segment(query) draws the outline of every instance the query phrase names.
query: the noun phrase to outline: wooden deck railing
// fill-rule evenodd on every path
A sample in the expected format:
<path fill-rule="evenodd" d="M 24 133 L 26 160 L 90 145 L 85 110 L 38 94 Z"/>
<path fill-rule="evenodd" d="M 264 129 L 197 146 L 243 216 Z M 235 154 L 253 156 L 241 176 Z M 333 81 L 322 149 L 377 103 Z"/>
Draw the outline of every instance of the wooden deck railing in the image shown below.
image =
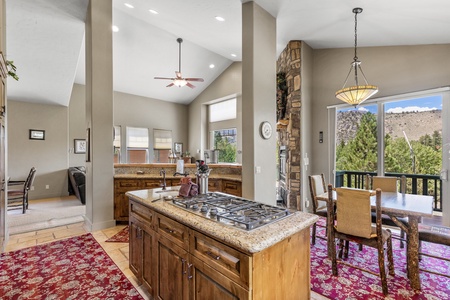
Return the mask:
<path fill-rule="evenodd" d="M 407 180 L 407 187 L 406 192 L 411 194 L 428 195 L 433 196 L 434 200 L 433 207 L 433 211 L 442 212 L 442 187 L 439 175 L 408 174 L 398 173 L 385 173 L 385 176 L 400 177 L 404 175 Z M 378 175 L 374 172 L 344 171 L 336 171 L 336 187 L 340 187 L 344 186 L 347 187 L 360 188 L 364 189 L 366 184 L 366 174 L 373 176 Z"/>

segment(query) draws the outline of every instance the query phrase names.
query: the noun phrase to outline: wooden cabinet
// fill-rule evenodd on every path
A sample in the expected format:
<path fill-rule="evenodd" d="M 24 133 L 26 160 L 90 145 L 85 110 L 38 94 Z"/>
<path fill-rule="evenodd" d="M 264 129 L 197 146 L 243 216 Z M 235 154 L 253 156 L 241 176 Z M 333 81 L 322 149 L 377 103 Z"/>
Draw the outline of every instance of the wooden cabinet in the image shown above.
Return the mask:
<path fill-rule="evenodd" d="M 190 285 L 190 299 L 201 300 L 219 299 L 224 300 L 249 299 L 251 294 L 248 289 L 246 289 L 217 271 L 194 256 L 191 256 L 191 266 L 188 272 L 191 272 Z"/>
<path fill-rule="evenodd" d="M 177 245 L 177 244 L 161 235 L 158 234 L 156 252 L 156 266 L 157 266 L 155 283 L 156 288 L 155 299 L 167 300 L 174 299 L 189 299 L 189 280 L 187 271 L 188 265 L 188 252 Z"/>
<path fill-rule="evenodd" d="M 130 242 L 134 246 L 130 247 L 129 256 L 129 263 L 130 269 L 136 276 L 139 283 L 143 284 L 150 294 L 154 292 L 154 291 L 155 261 L 154 255 L 155 235 L 152 229 L 153 217 L 153 213 L 145 207 L 136 203 L 130 202 L 130 210 L 131 214 L 129 222 Z"/>
<path fill-rule="evenodd" d="M 145 286 L 154 299 L 184 299 L 195 300 L 224 299 L 260 300 L 267 299 L 310 299 L 310 266 L 309 227 L 286 238 L 279 242 L 256 253 L 250 254 L 232 246 L 212 236 L 196 230 L 195 225 L 188 225 L 173 219 L 168 215 L 157 212 L 131 197 L 130 202 L 130 269 Z M 147 235 L 151 237 L 146 240 Z"/>
<path fill-rule="evenodd" d="M 124 195 L 127 191 L 146 189 L 158 188 L 162 186 L 162 179 L 128 178 L 114 178 L 114 217 L 116 221 L 123 221 L 128 222 L 129 218 L 129 214 L 128 210 L 129 202 L 128 197 Z M 222 192 L 241 197 L 242 195 L 242 190 L 241 183 L 242 182 L 217 178 L 209 178 L 208 183 L 208 192 Z M 176 178 L 166 180 L 166 186 L 180 186 L 180 179 Z"/>
<path fill-rule="evenodd" d="M 223 244 L 192 229 L 164 215 L 157 213 L 133 200 L 130 200 L 130 219 L 129 223 L 130 229 L 130 269 L 151 295 L 156 299 L 248 299 L 250 294 L 249 290 L 250 268 L 251 261 L 249 256 Z"/>
<path fill-rule="evenodd" d="M 221 192 L 222 190 L 222 181 L 221 179 L 209 178 L 208 181 L 208 192 Z"/>
<path fill-rule="evenodd" d="M 241 182 L 231 180 L 227 180 L 223 179 L 222 182 L 222 192 L 240 197 L 242 196 L 242 186 Z"/>
<path fill-rule="evenodd" d="M 126 192 L 134 190 L 147 189 L 156 188 L 161 186 L 162 181 L 157 179 L 119 179 L 115 178 L 114 181 L 114 219 L 117 221 L 129 221 L 129 202 L 128 197 L 124 195 Z M 167 186 L 170 186 L 170 179 L 168 185 L 166 181 Z"/>

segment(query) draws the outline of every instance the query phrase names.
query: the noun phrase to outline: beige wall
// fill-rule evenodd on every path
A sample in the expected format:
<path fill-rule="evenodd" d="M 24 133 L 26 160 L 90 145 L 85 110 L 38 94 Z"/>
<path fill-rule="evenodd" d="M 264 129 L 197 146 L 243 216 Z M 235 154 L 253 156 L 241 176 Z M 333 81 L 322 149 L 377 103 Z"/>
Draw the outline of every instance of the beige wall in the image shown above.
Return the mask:
<path fill-rule="evenodd" d="M 33 165 L 37 170 L 34 185 L 34 190 L 30 192 L 29 198 L 32 199 L 62 196 L 68 194 L 67 187 L 68 145 L 68 108 L 63 106 L 36 104 L 17 101 L 8 101 L 8 174 L 12 180 L 25 180 L 30 170 Z M 29 129 L 34 129 L 45 130 L 45 140 L 29 140 Z M 46 185 L 49 185 L 49 189 L 46 189 Z"/>
<path fill-rule="evenodd" d="M 301 150 L 301 178 L 300 182 L 301 198 L 301 206 L 303 211 L 312 211 L 312 206 L 309 192 L 308 177 L 311 173 L 311 163 L 310 158 L 312 155 L 312 145 L 311 141 L 316 138 L 318 141 L 318 137 L 312 135 L 311 127 L 312 121 L 312 105 L 313 101 L 312 97 L 313 87 L 313 49 L 304 42 L 302 42 L 301 57 L 301 68 L 300 72 L 301 82 L 301 121 L 301 135 Z"/>
<path fill-rule="evenodd" d="M 450 44 L 443 45 L 406 46 L 388 47 L 374 47 L 358 49 L 358 55 L 369 84 L 379 85 L 379 92 L 376 97 L 389 96 L 450 85 Z M 314 50 L 313 71 L 313 91 L 311 139 L 312 148 L 311 162 L 311 171 L 316 174 L 322 172 L 327 174 L 330 163 L 328 157 L 327 106 L 343 103 L 334 97 L 335 91 L 342 87 L 353 57 L 353 48 L 337 49 Z M 320 131 L 324 131 L 324 143 L 320 144 L 317 137 Z"/>
<path fill-rule="evenodd" d="M 125 147 L 125 126 L 150 128 L 151 147 L 152 145 L 152 128 L 172 130 L 173 138 L 173 142 L 182 142 L 185 148 L 188 142 L 188 106 L 129 94 L 118 92 L 114 92 L 114 125 L 120 125 L 122 129 L 122 146 Z M 69 144 L 73 152 L 73 139 L 78 138 L 85 138 L 86 133 L 85 124 L 85 86 L 74 84 L 69 112 L 70 116 L 69 140 Z M 70 166 L 84 165 L 85 155 L 70 153 Z M 151 160 L 154 154 L 150 151 Z"/>
<path fill-rule="evenodd" d="M 12 179 L 25 179 L 32 165 L 37 168 L 37 174 L 34 186 L 35 190 L 30 192 L 30 199 L 64 196 L 68 194 L 67 167 L 85 165 L 85 154 L 73 154 L 74 139 L 84 139 L 86 135 L 85 122 L 85 86 L 76 84 L 73 88 L 69 107 L 51 105 L 35 104 L 17 101 L 9 101 L 8 114 L 8 141 L 9 145 L 8 172 Z M 181 141 L 185 146 L 188 141 L 188 106 L 116 92 L 114 92 L 114 119 L 116 125 L 128 126 L 173 129 L 174 141 Z M 44 141 L 28 140 L 29 129 L 44 129 L 47 137 Z M 50 187 L 48 190 L 44 188 L 47 183 Z"/>
<path fill-rule="evenodd" d="M 228 67 L 221 75 L 198 96 L 189 106 L 188 112 L 189 114 L 188 138 L 188 149 L 192 155 L 197 159 L 203 159 L 203 155 L 201 156 L 197 153 L 197 149 L 202 151 L 209 148 L 207 141 L 208 137 L 207 128 L 207 115 L 206 104 L 219 100 L 229 98 L 233 96 L 237 96 L 238 115 L 235 123 L 238 133 L 238 142 L 237 149 L 242 149 L 242 134 L 240 134 L 242 131 L 241 100 L 242 84 L 242 62 L 235 62 Z M 242 161 L 240 155 L 237 156 L 238 162 Z"/>
<path fill-rule="evenodd" d="M 69 104 L 69 166 L 84 166 L 86 157 L 85 154 L 74 154 L 74 139 L 86 139 L 85 112 L 85 87 L 78 84 L 74 84 L 73 87 L 71 97 Z"/>
<path fill-rule="evenodd" d="M 120 125 L 122 128 L 122 148 L 126 147 L 124 141 L 126 126 L 135 127 L 142 127 L 149 128 L 150 147 L 152 150 L 153 144 L 153 129 L 159 129 L 172 130 L 172 134 L 173 142 L 179 142 L 183 143 L 184 152 L 187 150 L 186 146 L 188 143 L 188 105 L 178 104 L 122 93 L 114 92 L 114 125 Z M 153 162 L 153 151 L 150 149 L 150 162 Z"/>

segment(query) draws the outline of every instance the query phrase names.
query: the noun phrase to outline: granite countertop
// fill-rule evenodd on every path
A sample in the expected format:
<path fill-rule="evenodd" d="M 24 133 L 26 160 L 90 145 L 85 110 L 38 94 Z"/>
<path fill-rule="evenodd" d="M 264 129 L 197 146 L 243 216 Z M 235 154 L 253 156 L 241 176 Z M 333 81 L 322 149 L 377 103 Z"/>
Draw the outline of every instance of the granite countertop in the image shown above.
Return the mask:
<path fill-rule="evenodd" d="M 158 179 L 163 180 L 163 177 L 156 174 L 147 173 L 141 174 L 135 174 L 129 173 L 131 174 L 116 174 L 115 173 L 114 178 L 121 179 Z M 227 174 L 210 174 L 209 178 L 214 179 L 225 179 L 230 180 L 237 181 L 241 182 L 242 179 L 241 175 Z M 170 174 L 166 174 L 166 179 L 179 179 L 182 177 L 178 176 L 174 176 Z M 195 174 L 189 174 L 189 175 L 192 179 L 196 178 Z"/>
<path fill-rule="evenodd" d="M 172 205 L 169 201 L 165 201 L 163 197 L 169 195 L 174 196 L 178 195 L 178 187 L 168 187 L 166 192 L 160 192 L 162 188 L 132 191 L 126 193 L 126 195 L 144 205 L 160 213 L 170 217 L 190 227 L 215 238 L 242 251 L 250 254 L 259 252 L 269 247 L 302 230 L 306 230 L 317 221 L 319 216 L 299 211 L 293 212 L 289 216 L 274 223 L 270 224 L 248 231 L 221 224 Z"/>

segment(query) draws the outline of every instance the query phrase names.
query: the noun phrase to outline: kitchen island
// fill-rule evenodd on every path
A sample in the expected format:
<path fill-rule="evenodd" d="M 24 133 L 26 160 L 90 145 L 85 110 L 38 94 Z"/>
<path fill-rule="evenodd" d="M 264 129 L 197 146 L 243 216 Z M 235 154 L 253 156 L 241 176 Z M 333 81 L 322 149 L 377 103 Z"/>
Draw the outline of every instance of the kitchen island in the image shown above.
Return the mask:
<path fill-rule="evenodd" d="M 132 191 L 125 193 L 130 199 L 130 268 L 153 297 L 157 299 L 310 299 L 310 258 L 309 227 L 317 221 L 317 216 L 301 212 L 292 212 L 276 221 L 254 229 L 246 230 L 213 220 L 174 205 L 170 199 L 178 194 L 176 188 L 169 188 L 165 191 L 158 189 Z"/>

